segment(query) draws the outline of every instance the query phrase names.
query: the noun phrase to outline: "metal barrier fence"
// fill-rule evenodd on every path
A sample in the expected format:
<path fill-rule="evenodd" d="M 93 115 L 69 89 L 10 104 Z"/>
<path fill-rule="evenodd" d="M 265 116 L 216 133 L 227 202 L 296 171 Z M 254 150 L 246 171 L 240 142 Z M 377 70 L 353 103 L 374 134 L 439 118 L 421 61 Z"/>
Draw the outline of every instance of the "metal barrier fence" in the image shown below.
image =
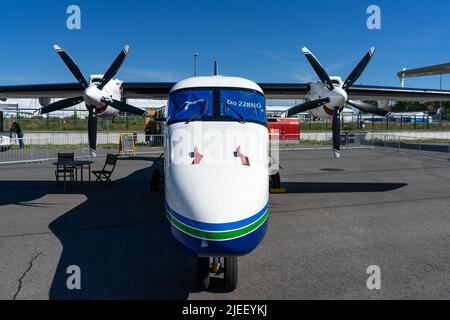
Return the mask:
<path fill-rule="evenodd" d="M 409 135 L 404 136 L 400 134 L 379 133 L 367 132 L 346 132 L 341 134 L 341 146 L 344 148 L 380 148 L 385 151 L 390 151 L 401 152 L 413 155 L 417 155 L 443 159 L 450 159 L 450 132 L 446 133 L 427 134 L 422 137 L 423 133 L 417 133 L 417 136 Z M 271 135 L 271 139 L 278 139 L 277 143 L 281 149 L 292 149 L 319 150 L 330 149 L 332 145 L 332 132 L 320 132 L 316 133 L 302 133 L 300 140 L 290 139 L 280 140 L 278 135 Z"/>
<path fill-rule="evenodd" d="M 271 134 L 270 137 L 271 141 L 276 141 L 280 148 L 285 149 L 293 148 L 294 149 L 303 149 L 307 150 L 311 149 L 315 150 L 328 149 L 332 147 L 332 132 L 309 132 L 307 133 L 302 133 L 299 139 L 299 135 L 289 135 L 285 134 L 281 136 L 277 134 Z M 343 132 L 341 135 L 341 146 L 345 148 L 352 148 L 371 147 L 373 146 L 367 136 L 368 134 L 364 132 Z"/>
<path fill-rule="evenodd" d="M 386 151 L 391 151 L 400 152 L 413 155 L 425 156 L 443 159 L 450 159 L 450 139 L 440 138 L 441 139 L 431 138 L 416 138 L 409 136 L 387 135 L 389 134 L 381 135 L 377 135 L 373 134 L 371 138 L 371 143 L 374 147 L 381 148 Z"/>
<path fill-rule="evenodd" d="M 17 138 L 13 138 L 9 139 L 8 143 L 4 142 L 0 147 L 0 164 L 22 163 L 47 161 L 57 159 L 58 153 L 74 153 L 75 158 L 90 158 L 89 144 L 87 135 L 72 136 L 60 135 L 62 136 L 53 135 L 48 137 L 26 138 L 21 139 Z M 163 150 L 164 135 L 157 135 L 147 136 L 144 134 L 133 134 L 137 153 L 144 153 L 157 152 Z M 119 153 L 119 145 L 120 135 L 107 135 L 98 140 L 97 151 L 97 156 L 104 156 L 109 153 Z"/>
<path fill-rule="evenodd" d="M 87 135 L 52 135 L 47 137 L 25 138 L 21 139 L 13 138 L 6 144 L 4 140 L 0 145 L 0 164 L 46 161 L 57 159 L 58 153 L 74 152 L 76 158 L 90 158 L 89 145 Z M 404 153 L 448 159 L 450 158 L 450 132 L 448 136 L 440 134 L 439 138 L 425 137 L 404 136 L 386 133 L 358 132 L 346 132 L 341 134 L 341 147 L 346 148 L 381 148 L 386 151 L 395 151 Z M 317 133 L 301 133 L 300 140 L 298 135 L 289 136 L 284 134 L 283 138 L 275 134 L 270 137 L 273 145 L 277 148 L 286 149 L 321 150 L 332 148 L 332 132 L 319 132 Z M 133 135 L 137 153 L 160 153 L 164 148 L 164 135 L 155 135 L 135 134 Z M 98 135 L 97 156 L 103 156 L 109 153 L 119 153 L 120 134 Z"/>

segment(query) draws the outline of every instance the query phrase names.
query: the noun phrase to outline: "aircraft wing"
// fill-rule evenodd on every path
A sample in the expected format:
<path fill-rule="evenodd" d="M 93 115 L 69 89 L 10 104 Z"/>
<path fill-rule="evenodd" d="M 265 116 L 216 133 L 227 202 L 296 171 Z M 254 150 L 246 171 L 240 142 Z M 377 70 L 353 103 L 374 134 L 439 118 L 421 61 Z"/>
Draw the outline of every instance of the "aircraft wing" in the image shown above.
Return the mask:
<path fill-rule="evenodd" d="M 419 101 L 423 102 L 432 101 L 450 101 L 450 91 L 427 89 L 399 88 L 393 87 L 369 86 L 359 86 L 355 85 L 348 89 L 349 98 L 355 100 L 378 100 Z M 68 83 L 64 84 L 23 85 L 17 86 L 0 86 L 0 98 L 38 98 L 42 97 L 63 99 L 81 95 L 83 91 L 82 85 L 76 83 Z M 142 83 L 123 82 L 124 98 L 147 99 L 167 99 L 169 92 L 176 83 L 162 82 L 140 82 Z M 302 99 L 306 98 L 310 90 L 310 84 L 280 83 L 259 83 L 259 85 L 265 93 L 267 99 Z"/>
<path fill-rule="evenodd" d="M 422 102 L 437 101 L 450 101 L 450 91 L 427 89 L 404 88 L 396 87 L 368 86 L 354 85 L 347 90 L 350 100 L 384 100 L 407 101 L 418 101 Z M 260 86 L 266 94 L 266 98 L 271 99 L 304 99 L 308 94 L 310 90 L 310 84 L 304 84 L 259 83 Z"/>
<path fill-rule="evenodd" d="M 384 100 L 407 101 L 418 101 L 422 102 L 439 101 L 450 101 L 450 91 L 427 89 L 402 88 L 394 87 L 368 86 L 358 86 L 356 85 L 349 88 L 347 91 L 350 100 Z"/>
<path fill-rule="evenodd" d="M 19 99 L 26 98 L 38 98 L 42 97 L 49 98 L 68 98 L 81 95 L 83 91 L 83 87 L 78 83 L 67 83 L 65 84 L 47 84 L 29 85 L 7 86 L 0 86 L 0 98 L 15 98 Z"/>
<path fill-rule="evenodd" d="M 303 84 L 281 83 L 259 83 L 258 85 L 261 87 L 267 99 L 304 99 L 308 94 L 310 90 L 310 84 Z"/>
<path fill-rule="evenodd" d="M 145 99 L 167 99 L 171 89 L 176 83 L 162 82 L 156 83 L 149 83 L 145 82 L 143 83 L 139 83 L 123 82 L 124 98 Z"/>
<path fill-rule="evenodd" d="M 78 83 L 68 83 L 64 84 L 47 84 L 29 85 L 7 86 L 0 86 L 0 98 L 14 98 L 18 99 L 27 98 L 57 98 L 64 99 L 82 95 L 84 88 Z M 133 83 L 123 83 L 124 97 L 128 98 L 167 99 L 170 90 L 175 83 Z"/>
<path fill-rule="evenodd" d="M 439 75 L 450 74 L 450 63 L 445 63 L 447 64 L 443 64 L 419 68 L 407 70 L 406 69 L 401 71 L 397 74 L 398 78 L 402 79 L 403 78 L 417 77 L 426 76 Z"/>

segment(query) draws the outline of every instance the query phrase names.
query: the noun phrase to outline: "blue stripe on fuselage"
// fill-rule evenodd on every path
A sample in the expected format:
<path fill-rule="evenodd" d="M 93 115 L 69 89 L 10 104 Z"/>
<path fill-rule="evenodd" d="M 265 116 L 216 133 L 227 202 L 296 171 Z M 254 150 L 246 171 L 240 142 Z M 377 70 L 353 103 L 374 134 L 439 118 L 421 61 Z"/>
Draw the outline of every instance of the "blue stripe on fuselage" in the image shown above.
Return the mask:
<path fill-rule="evenodd" d="M 193 228 L 202 230 L 207 231 L 227 231 L 239 229 L 247 226 L 255 222 L 261 218 L 265 214 L 269 207 L 269 203 L 267 203 L 265 207 L 255 215 L 243 220 L 235 222 L 227 223 L 206 223 L 193 220 L 183 216 L 179 214 L 169 207 L 166 201 L 166 208 L 172 216 L 176 218 L 176 219 L 184 224 Z"/>
<path fill-rule="evenodd" d="M 215 257 L 243 256 L 253 251 L 261 242 L 266 234 L 268 223 L 268 218 L 260 227 L 251 233 L 239 238 L 225 241 L 209 241 L 196 238 L 185 233 L 177 228 L 168 221 L 168 225 L 170 226 L 170 232 L 176 241 L 185 249 L 187 253 L 194 256 Z"/>

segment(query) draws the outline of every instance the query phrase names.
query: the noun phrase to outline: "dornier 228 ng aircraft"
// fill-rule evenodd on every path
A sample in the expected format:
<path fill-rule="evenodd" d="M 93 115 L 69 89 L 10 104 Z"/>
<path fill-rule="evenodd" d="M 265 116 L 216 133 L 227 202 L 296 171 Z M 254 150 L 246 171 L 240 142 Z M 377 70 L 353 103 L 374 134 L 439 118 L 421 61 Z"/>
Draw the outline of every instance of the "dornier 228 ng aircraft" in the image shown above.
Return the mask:
<path fill-rule="evenodd" d="M 321 80 L 317 83 L 295 84 L 271 83 L 256 83 L 247 79 L 221 76 L 195 77 L 176 83 L 128 83 L 111 80 L 128 53 L 127 46 L 102 79 L 87 84 L 78 68 L 60 47 L 55 48 L 80 83 L 15 86 L 0 86 L 0 98 L 61 98 L 65 100 L 43 108 L 42 112 L 51 112 L 85 100 L 93 126 L 95 113 L 102 114 L 111 108 L 111 115 L 120 110 L 142 115 L 144 111 L 123 103 L 120 98 L 141 98 L 168 99 L 165 119 L 158 119 L 166 122 L 165 141 L 164 173 L 166 214 L 173 237 L 186 250 L 197 258 L 197 283 L 202 290 L 208 288 L 211 273 L 224 275 L 224 283 L 231 291 L 237 286 L 237 257 L 248 254 L 258 246 L 264 237 L 267 228 L 269 208 L 269 158 L 268 151 L 269 139 L 266 114 L 266 99 L 306 99 L 305 103 L 288 110 L 287 116 L 308 110 L 320 117 L 331 116 L 337 121 L 337 115 L 346 102 L 362 110 L 378 114 L 385 114 L 372 106 L 353 100 L 391 100 L 450 101 L 450 91 L 353 85 L 368 63 L 373 54 L 372 48 L 345 82 L 334 77 L 329 77 L 315 57 L 305 47 L 303 51 Z M 225 131 L 227 142 L 211 139 L 211 136 L 195 134 L 197 130 L 212 131 L 216 136 Z M 246 139 L 253 136 L 259 137 L 250 149 Z M 221 155 L 215 151 L 225 148 Z M 121 91 L 114 91 L 116 87 L 121 87 Z"/>

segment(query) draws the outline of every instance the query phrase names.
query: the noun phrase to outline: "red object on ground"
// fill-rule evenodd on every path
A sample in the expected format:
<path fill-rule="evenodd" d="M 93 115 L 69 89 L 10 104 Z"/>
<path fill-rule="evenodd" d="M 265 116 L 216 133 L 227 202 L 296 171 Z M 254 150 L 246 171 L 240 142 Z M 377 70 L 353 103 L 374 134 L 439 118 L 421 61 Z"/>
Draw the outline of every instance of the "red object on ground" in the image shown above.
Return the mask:
<path fill-rule="evenodd" d="M 300 140 L 300 120 L 297 118 L 275 118 L 271 121 L 277 120 L 273 122 L 268 122 L 268 128 L 270 135 L 270 139 L 284 141 L 296 141 Z"/>

